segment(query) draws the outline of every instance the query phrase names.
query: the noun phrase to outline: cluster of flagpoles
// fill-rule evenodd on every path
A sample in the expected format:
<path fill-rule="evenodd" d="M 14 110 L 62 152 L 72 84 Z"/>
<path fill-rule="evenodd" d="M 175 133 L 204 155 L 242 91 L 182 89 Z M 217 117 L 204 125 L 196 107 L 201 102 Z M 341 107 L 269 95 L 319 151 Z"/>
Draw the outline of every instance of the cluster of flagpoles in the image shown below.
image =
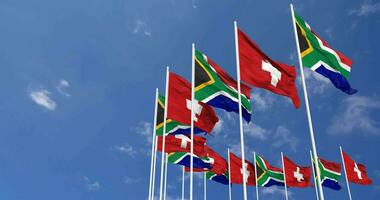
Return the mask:
<path fill-rule="evenodd" d="M 313 160 L 318 162 L 318 156 L 312 120 L 309 103 L 308 95 L 303 68 L 299 43 L 299 39 L 297 33 L 296 22 L 292 3 L 290 6 L 297 51 L 305 104 L 312 149 L 310 152 L 310 156 L 312 161 L 312 170 L 315 181 L 315 189 L 317 200 L 324 200 L 323 188 L 322 187 L 321 173 L 318 167 L 314 167 Z M 247 186 L 246 182 L 247 178 L 245 161 L 246 159 L 244 143 L 243 121 L 242 110 L 240 66 L 239 53 L 238 29 L 237 22 L 234 20 L 235 51 L 236 57 L 237 82 L 239 113 L 239 123 L 241 155 L 243 161 L 241 165 L 243 181 L 243 199 L 247 200 Z M 166 67 L 166 74 L 165 97 L 163 127 L 163 132 L 160 179 L 159 200 L 166 200 L 168 159 L 168 155 L 165 150 L 166 123 L 168 112 L 169 74 L 169 67 Z M 190 166 L 189 177 L 190 181 L 189 188 L 189 199 L 193 200 L 194 180 L 193 156 L 194 154 L 194 132 L 195 86 L 195 45 L 193 42 L 192 47 L 192 61 L 191 84 L 191 118 L 190 125 L 191 129 L 190 136 L 191 141 L 190 145 Z M 157 104 L 155 102 L 154 120 L 152 140 L 151 162 L 149 186 L 149 194 L 148 199 L 151 200 L 155 199 L 155 186 L 157 151 L 157 144 L 158 140 L 156 134 L 157 110 Z M 228 187 L 229 195 L 229 199 L 232 200 L 230 154 L 230 150 L 228 149 L 228 178 L 229 183 Z M 185 199 L 185 167 L 182 167 L 182 199 Z M 203 175 L 204 195 L 204 200 L 207 198 L 206 173 L 205 171 Z M 348 192 L 350 200 L 352 199 L 346 172 L 346 168 L 343 161 L 343 165 L 346 178 Z M 255 180 L 257 180 L 256 154 L 254 151 L 254 160 Z M 285 193 L 286 200 L 288 200 L 288 196 L 286 176 L 284 175 Z M 284 157 L 281 151 L 282 166 L 284 174 L 285 174 Z M 258 185 L 256 182 L 256 199 L 259 199 Z M 158 89 L 156 89 L 156 102 L 158 98 Z M 340 148 L 341 155 L 343 159 L 342 149 Z"/>

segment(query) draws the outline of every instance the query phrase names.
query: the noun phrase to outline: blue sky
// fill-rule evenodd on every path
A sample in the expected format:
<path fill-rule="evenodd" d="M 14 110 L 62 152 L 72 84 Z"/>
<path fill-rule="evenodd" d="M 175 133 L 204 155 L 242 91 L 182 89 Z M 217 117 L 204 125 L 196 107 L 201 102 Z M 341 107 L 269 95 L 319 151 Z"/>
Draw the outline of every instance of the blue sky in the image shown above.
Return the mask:
<path fill-rule="evenodd" d="M 71 0 L 61 1 L 39 0 L 0 0 L 0 68 L 0 199 L 14 200 L 35 199 L 92 199 L 147 199 L 150 157 L 150 139 L 153 117 L 155 87 L 164 90 L 165 66 L 189 79 L 191 60 L 191 43 L 195 41 L 196 47 L 214 60 L 234 77 L 236 77 L 233 30 L 233 20 L 274 59 L 298 66 L 288 1 L 210 0 L 164 0 L 160 1 L 98 0 Z M 380 161 L 378 156 L 380 136 L 380 85 L 378 80 L 379 68 L 380 2 L 368 0 L 342 1 L 293 1 L 296 10 L 331 46 L 341 51 L 354 61 L 350 81 L 353 87 L 359 90 L 358 94 L 349 96 L 337 90 L 324 78 L 305 70 L 318 150 L 321 157 L 340 162 L 339 144 L 356 160 L 365 164 L 374 184 L 366 187 L 351 185 L 353 199 L 376 199 L 380 194 Z M 253 157 L 252 152 L 256 151 L 274 165 L 280 166 L 280 151 L 301 165 L 309 165 L 310 142 L 303 98 L 301 108 L 296 111 L 287 99 L 259 89 L 252 89 L 253 124 L 245 125 L 246 145 L 246 155 Z M 212 136 L 208 137 L 208 144 L 226 157 L 228 146 L 237 154 L 239 148 L 238 115 L 217 110 L 221 120 Z M 180 197 L 180 171 L 178 166 L 169 165 L 168 194 L 171 200 Z M 208 181 L 208 199 L 227 199 L 227 187 Z M 290 199 L 314 199 L 314 188 L 302 189 L 290 189 Z M 282 188 L 260 189 L 262 199 L 283 199 Z M 347 199 L 344 178 L 341 179 L 342 191 L 338 192 L 325 189 L 325 196 L 329 199 Z M 202 197 L 202 183 L 198 175 L 195 184 L 196 200 Z M 242 190 L 240 186 L 233 186 L 233 199 L 241 199 Z M 249 188 L 249 198 L 254 199 L 254 188 Z M 298 81 L 299 96 L 303 95 L 301 86 Z"/>

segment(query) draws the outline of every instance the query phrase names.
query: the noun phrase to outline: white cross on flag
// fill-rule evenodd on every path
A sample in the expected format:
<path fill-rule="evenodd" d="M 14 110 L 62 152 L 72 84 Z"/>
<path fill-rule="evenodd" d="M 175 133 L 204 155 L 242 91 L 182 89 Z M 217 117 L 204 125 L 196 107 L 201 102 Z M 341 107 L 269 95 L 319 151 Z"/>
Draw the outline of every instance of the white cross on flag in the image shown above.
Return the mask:
<path fill-rule="evenodd" d="M 176 74 L 171 72 L 169 76 L 169 84 L 167 118 L 190 126 L 191 120 L 191 84 L 186 80 L 180 76 Z M 210 106 L 203 103 L 195 100 L 193 104 L 194 118 L 194 126 L 208 133 L 210 133 L 215 125 L 219 120 L 215 112 Z"/>
<path fill-rule="evenodd" d="M 362 164 L 357 163 L 351 158 L 343 151 L 342 151 L 347 177 L 349 181 L 350 182 L 358 184 L 367 185 L 368 185 L 372 183 L 372 181 L 368 176 L 366 171 L 366 167 Z"/>
<path fill-rule="evenodd" d="M 311 168 L 309 167 L 305 167 L 299 166 L 285 156 L 284 157 L 284 164 L 286 180 L 287 186 L 292 187 L 304 187 L 311 186 L 310 178 L 311 176 Z"/>

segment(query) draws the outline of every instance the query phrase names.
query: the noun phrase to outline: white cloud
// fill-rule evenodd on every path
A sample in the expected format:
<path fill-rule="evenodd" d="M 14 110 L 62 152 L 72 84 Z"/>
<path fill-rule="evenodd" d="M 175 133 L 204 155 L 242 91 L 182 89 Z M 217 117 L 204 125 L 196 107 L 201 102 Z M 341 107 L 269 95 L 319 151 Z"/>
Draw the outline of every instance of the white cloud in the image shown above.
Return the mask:
<path fill-rule="evenodd" d="M 349 10 L 349 14 L 351 15 L 362 16 L 370 16 L 368 15 L 374 14 L 380 11 L 380 2 L 374 3 L 371 1 L 363 1 L 359 8 L 355 9 Z"/>
<path fill-rule="evenodd" d="M 263 195 L 269 195 L 280 194 L 284 196 L 285 196 L 285 192 L 284 187 L 265 187 L 260 190 Z M 288 189 L 288 197 L 292 196 L 292 194 Z"/>
<path fill-rule="evenodd" d="M 309 69 L 303 69 L 306 83 L 308 90 L 309 91 L 313 94 L 323 94 L 326 90 L 327 88 L 331 87 L 332 83 L 330 83 L 330 80 L 316 72 L 313 71 Z M 299 80 L 301 85 L 302 85 L 301 80 L 300 78 Z"/>
<path fill-rule="evenodd" d="M 243 127 L 244 131 L 244 133 L 248 136 L 258 139 L 263 140 L 267 139 L 268 135 L 270 134 L 268 130 L 265 129 L 258 125 L 251 122 L 252 123 L 244 123 Z"/>
<path fill-rule="evenodd" d="M 141 33 L 148 37 L 152 35 L 150 30 L 147 27 L 147 26 L 146 22 L 143 21 L 139 19 L 135 21 L 135 24 L 133 28 L 132 33 L 137 34 Z"/>
<path fill-rule="evenodd" d="M 62 95 L 68 97 L 72 96 L 68 93 L 64 91 L 64 88 L 66 88 L 70 87 L 70 85 L 68 81 L 63 79 L 62 79 L 56 87 L 57 91 Z"/>
<path fill-rule="evenodd" d="M 216 124 L 213 130 L 213 134 L 214 132 L 217 136 L 217 134 L 221 133 L 221 132 L 223 129 L 223 125 L 224 121 L 221 119 L 219 119 L 219 120 Z"/>
<path fill-rule="evenodd" d="M 135 151 L 133 147 L 127 144 L 122 144 L 124 145 L 116 146 L 113 148 L 124 154 L 126 154 L 131 157 L 134 157 L 136 155 L 137 151 L 136 150 Z"/>
<path fill-rule="evenodd" d="M 152 127 L 152 123 L 146 122 L 140 122 L 138 126 L 135 129 L 136 132 L 141 135 L 145 137 L 147 142 L 147 144 L 151 144 L 152 142 L 152 138 L 153 132 Z"/>
<path fill-rule="evenodd" d="M 100 189 L 100 183 L 98 181 L 94 181 L 90 180 L 91 179 L 86 176 L 84 176 L 83 179 L 85 182 L 86 186 L 89 191 L 96 191 Z"/>
<path fill-rule="evenodd" d="M 56 102 L 49 97 L 50 93 L 50 92 L 44 89 L 38 89 L 30 92 L 30 96 L 35 103 L 47 109 L 52 111 L 55 110 L 57 105 Z"/>
<path fill-rule="evenodd" d="M 297 138 L 291 134 L 291 133 L 287 128 L 283 126 L 279 126 L 276 130 L 273 137 L 274 139 L 274 143 L 273 141 L 272 146 L 278 148 L 282 146 L 289 146 L 291 150 L 296 151 L 296 148 L 299 142 Z"/>
<path fill-rule="evenodd" d="M 123 182 L 126 184 L 134 184 L 140 182 L 140 180 L 142 179 L 138 178 L 125 177 Z"/>
<path fill-rule="evenodd" d="M 330 39 L 333 38 L 332 30 L 331 26 L 330 28 L 325 29 L 324 32 Z"/>
<path fill-rule="evenodd" d="M 350 96 L 343 101 L 343 107 L 342 112 L 333 117 L 330 125 L 328 128 L 328 132 L 338 134 L 349 133 L 355 130 L 361 130 L 367 133 L 375 135 L 380 135 L 380 123 L 376 120 L 371 117 L 372 111 L 380 109 L 380 101 L 368 97 L 360 96 L 354 95 L 356 96 Z"/>
<path fill-rule="evenodd" d="M 251 93 L 251 97 L 253 104 L 253 109 L 252 107 L 253 112 L 258 111 L 263 111 L 267 110 L 272 107 L 272 106 L 274 102 L 274 96 L 270 92 L 259 90 L 255 90 Z"/>

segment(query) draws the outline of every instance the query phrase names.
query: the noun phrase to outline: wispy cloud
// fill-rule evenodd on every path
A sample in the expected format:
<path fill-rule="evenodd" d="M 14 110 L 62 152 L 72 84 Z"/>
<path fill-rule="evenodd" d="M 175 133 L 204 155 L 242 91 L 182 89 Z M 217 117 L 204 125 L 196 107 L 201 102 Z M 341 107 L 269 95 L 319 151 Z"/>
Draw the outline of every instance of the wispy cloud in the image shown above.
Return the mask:
<path fill-rule="evenodd" d="M 64 91 L 64 89 L 70 87 L 70 85 L 68 81 L 63 79 L 62 79 L 56 87 L 57 91 L 62 95 L 67 97 L 71 97 L 72 96 L 68 93 Z"/>
<path fill-rule="evenodd" d="M 374 3 L 371 1 L 365 1 L 361 3 L 361 5 L 357 8 L 349 10 L 348 12 L 350 15 L 363 16 L 368 16 L 372 14 L 374 14 L 380 11 L 380 3 L 378 2 Z"/>
<path fill-rule="evenodd" d="M 152 140 L 152 133 L 153 135 L 152 130 L 153 132 L 152 127 L 152 123 L 146 122 L 140 122 L 136 128 L 135 129 L 136 132 L 146 138 L 147 144 L 151 144 Z"/>
<path fill-rule="evenodd" d="M 100 189 L 100 183 L 97 181 L 92 181 L 89 177 L 85 176 L 84 175 L 83 179 L 86 185 L 86 188 L 90 191 L 96 191 Z"/>
<path fill-rule="evenodd" d="M 139 178 L 125 177 L 124 178 L 123 182 L 126 184 L 135 184 L 141 181 L 141 179 Z"/>
<path fill-rule="evenodd" d="M 118 146 L 114 146 L 114 149 L 120 152 L 121 153 L 125 154 L 131 157 L 134 157 L 137 153 L 137 151 L 131 146 L 127 144 L 125 144 Z"/>
<path fill-rule="evenodd" d="M 332 118 L 330 126 L 328 128 L 329 133 L 339 134 L 350 133 L 355 130 L 359 130 L 364 131 L 369 134 L 380 135 L 380 123 L 372 118 L 373 111 L 380 109 L 380 101 L 367 97 L 354 95 L 356 96 L 351 96 L 342 101 L 343 105 L 341 109 L 342 111 L 338 114 Z"/>
<path fill-rule="evenodd" d="M 312 94 L 321 94 L 325 93 L 326 89 L 330 88 L 332 84 L 331 82 L 330 84 L 330 80 L 323 76 L 318 73 L 308 69 L 303 69 L 304 73 L 307 87 L 309 91 L 311 91 Z M 299 79 L 299 84 L 303 84 L 301 82 L 301 79 Z"/>
<path fill-rule="evenodd" d="M 261 90 L 255 90 L 251 93 L 251 97 L 253 104 L 253 110 L 256 111 L 263 111 L 267 110 L 272 107 L 272 106 L 274 102 L 274 95 L 269 92 Z"/>
<path fill-rule="evenodd" d="M 260 190 L 263 195 L 272 195 L 279 194 L 285 196 L 285 191 L 283 187 L 279 188 L 280 187 L 266 187 L 262 188 L 262 190 Z M 292 196 L 291 190 L 290 192 L 288 189 L 288 197 Z"/>
<path fill-rule="evenodd" d="M 260 126 L 255 123 L 246 123 L 243 125 L 244 131 L 244 133 L 248 136 L 255 138 L 255 139 L 266 140 L 268 136 L 270 133 L 269 131 Z"/>
<path fill-rule="evenodd" d="M 147 25 L 146 22 L 140 19 L 138 19 L 137 21 L 136 19 L 134 26 L 132 30 L 132 33 L 137 34 L 142 34 L 149 37 L 150 36 L 152 35 L 151 31 L 149 30 Z"/>
<path fill-rule="evenodd" d="M 324 32 L 331 40 L 333 37 L 333 32 L 331 27 L 330 27 L 326 29 L 325 28 Z"/>
<path fill-rule="evenodd" d="M 213 130 L 213 134 L 214 132 L 217 136 L 217 134 L 221 133 L 221 132 L 223 129 L 223 125 L 224 121 L 221 119 L 219 119 L 219 120 L 216 124 Z"/>
<path fill-rule="evenodd" d="M 29 95 L 34 102 L 40 106 L 41 106 L 51 111 L 53 111 L 56 109 L 57 105 L 55 101 L 51 99 L 49 91 L 44 89 L 39 89 L 35 90 L 32 90 Z"/>
<path fill-rule="evenodd" d="M 291 134 L 290 130 L 283 126 L 278 126 L 273 136 L 274 140 L 274 141 L 272 144 L 272 146 L 278 148 L 284 146 L 288 146 L 291 150 L 296 151 L 297 146 L 299 141 L 298 141 L 297 137 Z"/>

